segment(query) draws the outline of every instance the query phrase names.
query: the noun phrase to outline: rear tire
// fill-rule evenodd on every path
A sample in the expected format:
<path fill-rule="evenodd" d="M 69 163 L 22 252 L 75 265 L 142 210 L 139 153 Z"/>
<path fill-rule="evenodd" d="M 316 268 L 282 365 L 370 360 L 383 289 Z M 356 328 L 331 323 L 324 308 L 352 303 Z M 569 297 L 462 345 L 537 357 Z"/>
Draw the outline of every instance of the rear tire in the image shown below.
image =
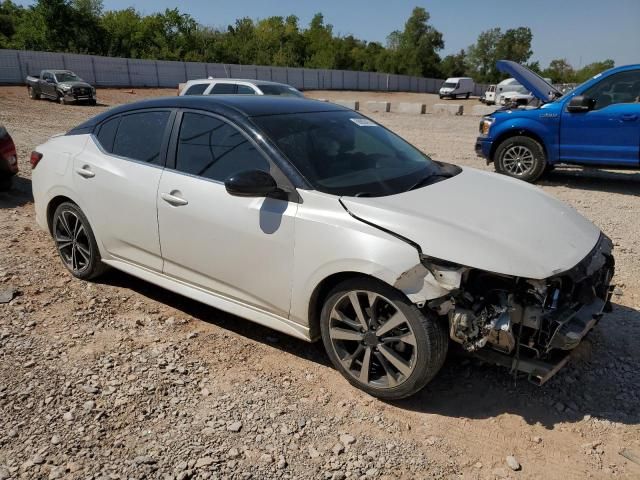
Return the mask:
<path fill-rule="evenodd" d="M 467 99 L 471 98 L 470 97 L 470 93 L 467 93 L 465 97 Z"/>
<path fill-rule="evenodd" d="M 528 182 L 532 183 L 536 181 L 544 174 L 546 165 L 546 156 L 543 148 L 541 144 L 532 138 L 525 136 L 514 136 L 503 141 L 496 150 L 494 158 L 495 168 L 497 172 Z"/>
<path fill-rule="evenodd" d="M 5 192 L 10 190 L 12 186 L 13 181 L 13 177 L 11 176 L 4 176 L 0 175 L 0 192 Z"/>
<path fill-rule="evenodd" d="M 351 384 L 373 396 L 387 400 L 396 400 L 415 394 L 430 382 L 442 367 L 448 350 L 448 328 L 440 322 L 435 315 L 426 315 L 408 300 L 403 293 L 390 286 L 372 278 L 358 278 L 341 282 L 328 295 L 321 312 L 320 323 L 322 337 L 325 348 L 334 366 Z"/>
<path fill-rule="evenodd" d="M 52 233 L 60 258 L 67 269 L 77 278 L 84 280 L 89 280 L 97 277 L 107 270 L 108 266 L 102 263 L 96 240 L 88 220 L 79 207 L 71 202 L 64 202 L 57 207 L 52 218 Z"/>
<path fill-rule="evenodd" d="M 36 93 L 33 87 L 29 86 L 28 89 L 29 97 L 33 100 L 38 100 L 40 99 L 40 95 Z"/>

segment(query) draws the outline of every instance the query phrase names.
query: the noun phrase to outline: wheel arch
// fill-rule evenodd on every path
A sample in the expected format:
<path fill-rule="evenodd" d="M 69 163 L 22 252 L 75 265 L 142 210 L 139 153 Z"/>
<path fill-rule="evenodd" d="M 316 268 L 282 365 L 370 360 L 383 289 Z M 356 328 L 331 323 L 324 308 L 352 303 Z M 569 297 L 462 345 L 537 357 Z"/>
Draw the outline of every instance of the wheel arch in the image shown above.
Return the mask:
<path fill-rule="evenodd" d="M 52 228 L 53 216 L 55 212 L 59 205 L 63 203 L 68 202 L 78 205 L 78 203 L 71 198 L 67 196 L 63 195 L 56 195 L 48 202 L 46 212 L 46 217 L 47 225 L 49 233 L 52 233 Z"/>
<path fill-rule="evenodd" d="M 541 145 L 545 155 L 545 162 L 549 164 L 549 153 L 545 144 L 541 136 L 538 134 L 526 128 L 513 128 L 501 133 L 492 143 L 489 158 L 495 163 L 496 159 L 494 157 L 497 150 L 504 141 L 510 138 L 518 136 L 523 136 L 531 138 Z"/>
<path fill-rule="evenodd" d="M 379 278 L 365 273 L 354 271 L 347 271 L 330 274 L 317 284 L 310 297 L 308 309 L 309 331 L 310 340 L 315 341 L 320 338 L 320 316 L 323 305 L 329 294 L 334 287 L 343 281 L 360 278 L 365 279 L 371 279 L 381 283 L 388 284 Z"/>

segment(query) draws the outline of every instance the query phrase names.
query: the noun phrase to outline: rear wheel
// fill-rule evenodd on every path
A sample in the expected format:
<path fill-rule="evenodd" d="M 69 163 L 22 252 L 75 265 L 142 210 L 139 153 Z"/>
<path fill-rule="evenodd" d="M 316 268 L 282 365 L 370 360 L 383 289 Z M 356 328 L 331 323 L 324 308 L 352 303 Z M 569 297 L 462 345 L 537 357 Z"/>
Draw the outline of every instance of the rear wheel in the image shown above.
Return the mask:
<path fill-rule="evenodd" d="M 60 257 L 64 265 L 75 277 L 86 280 L 97 277 L 107 269 L 106 265 L 102 263 L 98 247 L 92 230 L 86 217 L 76 204 L 69 202 L 65 202 L 57 207 L 52 220 L 52 233 Z"/>
<path fill-rule="evenodd" d="M 470 93 L 467 93 L 465 97 L 467 99 L 469 99 L 470 95 Z"/>
<path fill-rule="evenodd" d="M 436 317 L 426 316 L 399 291 L 379 281 L 363 278 L 342 282 L 330 292 L 321 312 L 321 331 L 324 345 L 333 364 L 351 384 L 376 397 L 389 400 L 405 398 L 421 390 L 439 371 L 445 359 L 448 346 L 448 335 L 446 327 L 437 321 Z"/>
<path fill-rule="evenodd" d="M 29 97 L 34 100 L 38 100 L 40 99 L 40 95 L 36 93 L 33 87 L 29 86 L 28 89 Z"/>
<path fill-rule="evenodd" d="M 516 136 L 507 139 L 500 144 L 497 149 L 495 155 L 495 167 L 497 172 L 529 182 L 534 182 L 540 178 L 545 171 L 546 163 L 546 156 L 543 148 L 540 143 L 529 137 L 523 136 Z"/>

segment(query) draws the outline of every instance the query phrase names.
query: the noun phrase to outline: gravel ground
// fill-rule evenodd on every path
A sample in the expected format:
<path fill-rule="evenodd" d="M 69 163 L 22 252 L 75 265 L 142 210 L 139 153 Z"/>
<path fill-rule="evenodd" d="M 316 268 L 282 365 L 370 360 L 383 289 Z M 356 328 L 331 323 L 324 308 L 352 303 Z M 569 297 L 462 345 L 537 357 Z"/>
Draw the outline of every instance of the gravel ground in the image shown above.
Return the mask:
<path fill-rule="evenodd" d="M 640 478 L 640 347 L 640 231 L 640 173 L 558 170 L 542 182 L 542 188 L 578 209 L 615 240 L 617 263 L 615 306 L 580 349 L 578 358 L 541 389 L 521 380 L 516 384 L 505 370 L 452 354 L 438 377 L 421 393 L 403 402 L 384 403 L 350 387 L 330 365 L 320 346 L 301 342 L 184 298 L 113 270 L 94 284 L 71 279 L 58 259 L 49 235 L 35 226 L 27 154 L 52 134 L 66 130 L 108 107 L 64 106 L 45 101 L 28 101 L 24 87 L 0 87 L 0 118 L 17 142 L 21 171 L 11 192 L 0 194 L 0 290 L 17 289 L 16 298 L 0 305 L 0 479 L 141 479 L 274 478 L 331 479 L 408 478 L 527 479 Z M 405 116 L 383 113 L 374 117 L 437 159 L 486 169 L 472 151 L 479 119 L 472 117 Z M 110 106 L 151 96 L 175 94 L 174 90 L 100 90 L 100 100 Z M 361 92 L 311 92 L 316 96 L 365 100 L 372 96 Z M 390 101 L 436 101 L 431 95 L 393 94 Z M 619 454 L 623 449 L 631 454 L 632 461 Z"/>

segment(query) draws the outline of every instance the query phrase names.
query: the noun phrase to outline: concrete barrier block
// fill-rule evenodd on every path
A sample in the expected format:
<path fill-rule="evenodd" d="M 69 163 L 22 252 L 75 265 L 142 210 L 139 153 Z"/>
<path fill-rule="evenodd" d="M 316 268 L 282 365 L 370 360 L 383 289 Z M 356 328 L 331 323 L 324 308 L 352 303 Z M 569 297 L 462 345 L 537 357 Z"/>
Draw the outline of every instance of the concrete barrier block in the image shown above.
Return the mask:
<path fill-rule="evenodd" d="M 426 105 L 419 103 L 400 102 L 391 104 L 391 111 L 395 113 L 407 114 L 414 115 L 420 115 L 426 113 Z"/>
<path fill-rule="evenodd" d="M 463 115 L 464 110 L 463 105 L 459 104 L 452 104 L 446 103 L 448 104 L 434 104 L 433 109 L 433 114 L 456 115 L 456 116 Z"/>
<path fill-rule="evenodd" d="M 495 106 L 481 105 L 476 105 L 472 107 L 471 111 L 471 115 L 476 116 L 481 116 L 488 115 L 494 112 L 499 108 Z"/>
<path fill-rule="evenodd" d="M 390 110 L 390 102 L 378 101 L 369 101 L 364 105 L 366 105 L 366 109 L 370 112 L 389 112 Z"/>
<path fill-rule="evenodd" d="M 336 100 L 331 103 L 333 103 L 356 111 L 360 109 L 359 101 L 351 100 Z"/>

